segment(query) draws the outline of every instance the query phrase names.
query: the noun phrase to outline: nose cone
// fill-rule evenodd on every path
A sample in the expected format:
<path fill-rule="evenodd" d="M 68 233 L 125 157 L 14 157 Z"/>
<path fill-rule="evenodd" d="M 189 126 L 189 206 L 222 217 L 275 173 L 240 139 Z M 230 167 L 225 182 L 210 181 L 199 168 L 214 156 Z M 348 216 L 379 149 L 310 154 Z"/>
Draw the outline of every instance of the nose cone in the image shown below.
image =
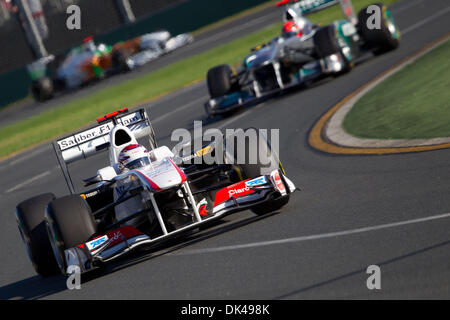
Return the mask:
<path fill-rule="evenodd" d="M 166 190 L 179 185 L 185 181 L 186 177 L 184 173 L 168 158 L 167 158 L 158 163 L 156 163 L 151 166 L 147 166 L 144 170 L 139 170 L 140 173 L 145 176 L 147 181 L 150 185 L 153 190 L 157 192 L 159 191 Z"/>

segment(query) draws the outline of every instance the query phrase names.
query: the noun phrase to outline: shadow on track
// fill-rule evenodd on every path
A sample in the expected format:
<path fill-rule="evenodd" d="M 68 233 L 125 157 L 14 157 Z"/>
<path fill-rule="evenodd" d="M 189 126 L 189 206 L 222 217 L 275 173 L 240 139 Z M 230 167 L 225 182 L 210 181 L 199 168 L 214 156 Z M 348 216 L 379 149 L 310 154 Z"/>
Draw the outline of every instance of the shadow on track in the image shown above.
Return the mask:
<path fill-rule="evenodd" d="M 334 278 L 330 279 L 308 286 L 301 288 L 273 298 L 275 300 L 279 300 L 283 299 L 292 298 L 296 295 L 307 292 L 307 291 L 322 287 L 336 282 L 342 280 L 355 276 L 359 274 L 366 274 L 367 269 L 365 268 L 350 272 Z M 394 258 L 377 263 L 374 265 L 383 266 L 388 265 L 429 251 L 446 246 L 450 245 L 450 240 L 443 242 L 414 251 Z"/>
<path fill-rule="evenodd" d="M 13 299 L 17 300 L 28 299 L 37 299 L 62 291 L 67 289 L 63 275 L 59 275 L 47 278 L 43 278 L 39 275 L 35 275 L 35 276 L 6 285 L 0 288 L 0 300 Z"/>
<path fill-rule="evenodd" d="M 82 283 L 87 283 L 103 276 L 117 272 L 137 264 L 181 249 L 185 247 L 208 239 L 221 234 L 244 226 L 272 216 L 279 212 L 274 212 L 260 216 L 253 216 L 235 221 L 228 221 L 224 220 L 212 222 L 208 227 L 209 229 L 201 231 L 198 233 L 169 241 L 164 244 L 164 248 L 158 247 L 131 253 L 116 261 L 112 262 L 104 267 L 90 272 L 82 276 Z M 36 274 L 35 276 L 0 287 L 0 300 L 7 300 L 9 299 L 20 300 L 40 299 L 62 291 L 68 290 L 66 284 L 66 278 L 61 275 L 57 275 L 47 278 L 43 278 Z"/>
<path fill-rule="evenodd" d="M 129 255 L 126 261 L 118 261 L 114 263 L 111 263 L 102 275 L 112 274 L 113 273 L 132 266 L 145 261 L 165 255 L 192 245 L 216 236 L 261 220 L 265 219 L 277 214 L 278 211 L 259 216 L 252 216 L 238 221 L 230 222 L 225 220 L 215 221 L 211 222 L 209 226 L 205 226 L 210 229 L 207 229 L 186 237 L 175 239 L 166 243 L 165 248 L 155 247 L 152 252 L 151 249 L 143 250 Z"/>

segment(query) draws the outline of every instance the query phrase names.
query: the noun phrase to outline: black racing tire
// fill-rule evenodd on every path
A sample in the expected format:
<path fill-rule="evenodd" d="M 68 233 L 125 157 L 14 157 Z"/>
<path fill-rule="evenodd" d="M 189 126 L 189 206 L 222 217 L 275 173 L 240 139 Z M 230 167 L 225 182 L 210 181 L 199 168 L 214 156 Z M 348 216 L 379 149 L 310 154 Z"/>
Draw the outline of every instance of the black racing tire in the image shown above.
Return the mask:
<path fill-rule="evenodd" d="M 51 193 L 48 193 L 39 195 L 24 201 L 17 205 L 16 210 L 16 220 L 18 224 L 19 231 L 24 242 L 29 257 L 37 273 L 44 277 L 51 276 L 58 273 L 58 268 L 48 236 L 45 224 L 44 215 L 45 217 L 45 209 L 48 203 L 54 200 L 55 196 Z"/>
<path fill-rule="evenodd" d="M 255 130 L 258 134 L 257 149 L 246 140 L 244 145 L 245 163 L 238 163 L 243 159 L 239 159 L 237 155 L 238 150 L 235 149 L 234 159 L 237 163 L 237 167 L 243 179 L 248 179 L 255 178 L 264 174 L 268 174 L 274 170 L 278 170 L 284 174 L 284 170 L 277 154 L 273 151 L 269 142 L 265 136 L 259 133 L 260 131 L 254 128 L 247 128 L 246 130 Z M 258 215 L 263 215 L 280 209 L 286 205 L 289 201 L 289 195 L 279 198 L 270 200 L 258 206 L 253 207 L 251 211 Z M 249 164 L 251 158 L 250 154 L 256 151 L 258 155 L 256 158 L 256 163 Z M 237 132 L 237 135 L 245 135 L 245 131 Z M 265 159 L 261 159 L 262 155 Z M 266 165 L 268 164 L 270 159 L 270 165 Z"/>
<path fill-rule="evenodd" d="M 96 224 L 93 218 L 91 210 L 86 200 L 78 195 L 69 195 L 64 197 L 56 199 L 48 204 L 45 216 L 47 229 L 54 254 L 59 266 L 61 273 L 65 274 L 68 266 L 66 266 L 64 256 L 64 250 L 84 243 L 90 239 L 96 232 Z"/>
<path fill-rule="evenodd" d="M 346 57 L 343 54 L 341 55 L 344 61 L 344 66 L 342 70 L 338 72 L 333 75 L 334 77 L 338 77 L 345 74 L 349 73 L 353 68 L 354 64 L 348 61 Z"/>
<path fill-rule="evenodd" d="M 238 153 L 238 146 L 235 147 L 234 154 L 234 158 L 242 171 L 244 179 L 248 179 L 255 178 L 263 174 L 267 174 L 274 170 L 281 168 L 281 163 L 277 155 L 273 152 L 270 144 L 264 134 L 260 134 L 260 130 L 255 128 L 248 128 L 245 130 L 240 130 L 236 132 L 238 139 L 242 139 L 246 134 L 250 137 L 249 132 L 253 131 L 256 132 L 257 140 L 257 144 L 251 144 L 249 140 L 245 140 L 245 142 L 242 156 L 239 158 Z M 250 157 L 257 151 L 257 156 Z M 249 161 L 254 162 L 256 159 L 256 164 Z M 241 158 L 245 155 L 245 159 Z M 260 158 L 264 156 L 264 160 Z M 270 166 L 266 164 L 270 162 Z"/>
<path fill-rule="evenodd" d="M 117 72 L 124 73 L 130 71 L 130 68 L 127 62 L 128 57 L 124 51 L 122 50 L 117 50 L 112 53 L 112 66 L 114 70 L 117 70 Z"/>
<path fill-rule="evenodd" d="M 347 59 L 343 53 L 341 48 L 338 43 L 338 39 L 334 25 L 329 25 L 324 27 L 319 28 L 314 35 L 314 41 L 316 53 L 318 58 L 322 59 L 334 54 L 340 54 L 344 62 L 344 67 L 342 71 L 341 71 L 334 75 L 337 76 L 350 72 L 352 70 L 353 64 L 349 61 Z"/>
<path fill-rule="evenodd" d="M 333 54 L 339 53 L 341 51 L 336 38 L 336 31 L 334 25 L 330 25 L 319 28 L 314 35 L 313 39 L 317 56 L 321 59 L 325 58 Z"/>
<path fill-rule="evenodd" d="M 232 87 L 232 79 L 233 71 L 229 65 L 221 65 L 213 68 L 208 71 L 207 76 L 207 82 L 208 88 L 211 98 L 217 98 L 223 96 L 229 92 Z"/>
<path fill-rule="evenodd" d="M 380 29 L 369 29 L 368 25 L 368 21 L 374 13 L 368 13 L 368 7 L 361 10 L 358 15 L 358 32 L 361 37 L 366 44 L 372 49 L 373 53 L 377 55 L 396 49 L 399 45 L 399 38 L 395 38 L 389 29 L 388 25 L 386 12 L 387 8 L 384 4 L 380 3 L 374 4 L 379 7 L 382 13 Z"/>
<path fill-rule="evenodd" d="M 52 98 L 54 94 L 54 90 L 53 81 L 48 77 L 42 77 L 41 79 L 35 80 L 31 83 L 31 92 L 34 99 L 38 102 L 44 102 Z"/>

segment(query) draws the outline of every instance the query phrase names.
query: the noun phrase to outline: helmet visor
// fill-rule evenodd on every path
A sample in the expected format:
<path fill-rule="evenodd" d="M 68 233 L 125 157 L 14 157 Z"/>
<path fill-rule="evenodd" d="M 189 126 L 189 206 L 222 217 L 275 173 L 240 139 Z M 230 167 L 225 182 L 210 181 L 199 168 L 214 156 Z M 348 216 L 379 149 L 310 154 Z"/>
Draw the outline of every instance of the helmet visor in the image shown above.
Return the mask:
<path fill-rule="evenodd" d="M 127 168 L 130 170 L 138 169 L 139 168 L 150 165 L 150 159 L 147 157 L 141 157 L 127 164 L 126 167 Z"/>

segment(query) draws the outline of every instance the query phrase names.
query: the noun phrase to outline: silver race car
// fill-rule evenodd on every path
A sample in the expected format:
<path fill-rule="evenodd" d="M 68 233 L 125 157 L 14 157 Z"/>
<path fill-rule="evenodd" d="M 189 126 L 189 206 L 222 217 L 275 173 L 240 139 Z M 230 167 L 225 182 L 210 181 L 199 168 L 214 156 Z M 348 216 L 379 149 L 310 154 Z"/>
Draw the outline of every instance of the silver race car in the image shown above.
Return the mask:
<path fill-rule="evenodd" d="M 284 25 L 280 36 L 275 38 L 270 42 L 252 49 L 252 53 L 244 59 L 241 67 L 235 69 L 227 65 L 219 65 L 209 70 L 207 74 L 207 83 L 210 95 L 210 99 L 205 103 L 205 111 L 209 117 L 219 114 L 227 115 L 244 106 L 257 103 L 291 88 L 303 86 L 313 81 L 329 76 L 335 76 L 349 72 L 352 68 L 356 59 L 369 52 L 379 54 L 395 49 L 399 45 L 400 33 L 389 10 L 382 4 L 373 5 L 380 13 L 380 28 L 369 28 L 371 19 L 369 7 L 362 9 L 356 19 L 350 1 L 341 1 L 347 18 L 322 27 L 313 23 L 303 14 L 322 9 L 339 2 L 335 0 L 302 1 L 286 0 L 278 4 L 286 6 L 283 12 Z"/>

